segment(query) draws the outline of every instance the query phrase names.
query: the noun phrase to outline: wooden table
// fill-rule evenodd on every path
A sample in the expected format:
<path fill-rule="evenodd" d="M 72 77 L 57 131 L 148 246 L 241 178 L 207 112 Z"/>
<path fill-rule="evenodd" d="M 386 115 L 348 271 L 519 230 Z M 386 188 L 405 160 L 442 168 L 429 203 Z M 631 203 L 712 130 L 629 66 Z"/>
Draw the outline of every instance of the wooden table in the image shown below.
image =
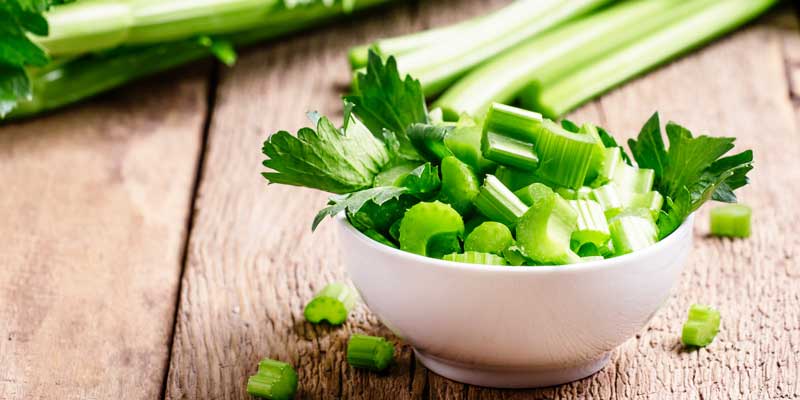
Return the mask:
<path fill-rule="evenodd" d="M 435 375 L 416 362 L 408 346 L 400 348 L 397 364 L 386 374 L 370 374 L 347 367 L 344 355 L 345 340 L 352 332 L 391 335 L 365 307 L 359 308 L 343 328 L 333 329 L 303 322 L 302 306 L 327 282 L 345 279 L 331 223 L 312 235 L 308 224 L 327 196 L 309 190 L 267 185 L 261 176 L 261 144 L 270 132 L 304 126 L 304 110 L 340 115 L 339 97 L 349 76 L 344 54 L 347 47 L 382 35 L 397 34 L 476 15 L 509 0 L 443 0 L 411 2 L 374 12 L 368 21 L 348 22 L 245 51 L 235 68 L 199 64 L 120 90 L 44 118 L 0 128 L 0 239 L 0 399 L 145 399 L 160 398 L 245 399 L 245 382 L 260 357 L 278 358 L 296 365 L 301 380 L 298 398 L 396 399 L 617 398 L 795 398 L 800 396 L 800 237 L 800 36 L 795 11 L 785 6 L 732 36 L 631 83 L 578 110 L 571 118 L 600 123 L 618 134 L 631 136 L 654 110 L 699 132 L 738 136 L 738 146 L 754 148 L 757 159 L 752 183 L 740 197 L 755 208 L 754 234 L 749 240 L 732 241 L 707 237 L 707 211 L 699 214 L 695 249 L 675 293 L 645 329 L 614 351 L 610 365 L 589 379 L 553 388 L 528 391 L 503 391 L 467 386 Z M 695 352 L 682 351 L 678 337 L 687 308 L 693 302 L 713 304 L 723 312 L 722 332 L 710 347 Z"/>

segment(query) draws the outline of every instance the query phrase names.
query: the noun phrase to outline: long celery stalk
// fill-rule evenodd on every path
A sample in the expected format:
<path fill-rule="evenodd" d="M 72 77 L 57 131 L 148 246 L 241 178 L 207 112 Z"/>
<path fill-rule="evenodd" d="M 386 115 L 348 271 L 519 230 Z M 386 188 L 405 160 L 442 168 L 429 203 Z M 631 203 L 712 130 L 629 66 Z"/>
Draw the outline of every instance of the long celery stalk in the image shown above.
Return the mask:
<path fill-rule="evenodd" d="M 95 54 L 91 54 L 63 63 L 55 63 L 43 69 L 31 71 L 33 97 L 29 100 L 20 101 L 17 108 L 10 113 L 8 118 L 18 118 L 30 116 L 67 105 L 92 96 L 141 77 L 148 76 L 210 55 L 208 48 L 195 39 L 187 39 L 152 46 L 136 47 L 125 47 Z M 222 37 L 231 41 L 236 45 L 243 46 L 306 28 L 342 15 L 344 11 L 341 5 L 327 6 L 319 2 L 317 5 L 278 10 L 262 20 L 262 26 L 255 29 Z M 386 2 L 388 0 L 359 0 L 353 5 L 356 10 Z"/>
<path fill-rule="evenodd" d="M 581 68 L 558 81 L 544 85 L 540 91 L 530 90 L 522 96 L 523 104 L 548 116 L 559 116 L 598 95 L 672 58 L 707 42 L 713 38 L 731 30 L 759 15 L 777 2 L 777 0 L 719 0 L 707 2 L 707 6 L 649 34 L 622 48 Z"/>
<path fill-rule="evenodd" d="M 481 116 L 493 102 L 507 103 L 512 101 L 519 92 L 535 81 L 545 82 L 568 72 L 572 68 L 602 55 L 624 42 L 641 35 L 642 31 L 652 26 L 651 17 L 668 11 L 682 0 L 649 0 L 626 2 L 585 18 L 569 23 L 502 54 L 459 80 L 444 92 L 433 105 L 442 109 L 448 119 L 452 119 L 461 113 Z"/>
<path fill-rule="evenodd" d="M 520 44 L 541 33 L 570 19 L 594 9 L 611 0 L 572 0 L 564 2 L 557 0 L 518 0 L 512 4 L 482 18 L 472 26 L 464 30 L 456 40 L 448 40 L 397 56 L 397 63 L 403 74 L 409 74 L 420 80 L 426 95 L 434 95 L 445 89 L 447 85 L 470 70 L 503 52 Z"/>

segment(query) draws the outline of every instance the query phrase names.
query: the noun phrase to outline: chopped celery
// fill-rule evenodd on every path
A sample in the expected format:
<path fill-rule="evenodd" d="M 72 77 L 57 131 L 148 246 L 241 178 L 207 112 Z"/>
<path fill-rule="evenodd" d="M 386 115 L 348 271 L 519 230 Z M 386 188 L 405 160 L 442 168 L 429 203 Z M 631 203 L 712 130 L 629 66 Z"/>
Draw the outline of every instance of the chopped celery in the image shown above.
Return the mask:
<path fill-rule="evenodd" d="M 478 173 L 483 173 L 488 172 L 493 169 L 495 163 L 484 158 L 481 149 L 481 127 L 473 119 L 465 115 L 458 119 L 458 122 L 455 127 L 444 139 L 445 144 L 456 157 L 473 168 Z"/>
<path fill-rule="evenodd" d="M 599 203 L 591 200 L 568 200 L 569 205 L 576 211 L 578 216 L 577 223 L 577 229 L 571 234 L 571 240 L 577 242 L 579 247 L 587 243 L 592 243 L 599 247 L 607 243 L 610 237 L 609 228 L 606 219 L 603 208 Z"/>
<path fill-rule="evenodd" d="M 517 243 L 528 256 L 537 263 L 546 264 L 565 264 L 577 262 L 581 258 L 570 249 L 570 237 L 577 227 L 577 213 L 568 203 L 547 186 L 540 184 L 533 184 L 529 188 L 532 200 L 532 204 L 528 211 L 521 218 L 516 228 Z"/>
<path fill-rule="evenodd" d="M 651 191 L 653 187 L 654 177 L 654 170 L 650 169 L 633 167 L 624 163 L 620 163 L 615 170 L 614 176 L 611 182 L 625 192 L 644 193 Z"/>
<path fill-rule="evenodd" d="M 390 365 L 393 360 L 394 354 L 394 345 L 390 342 L 383 338 L 372 336 L 353 334 L 348 342 L 346 358 L 349 364 L 358 368 L 363 368 L 376 371 L 383 371 Z"/>
<path fill-rule="evenodd" d="M 331 283 L 322 289 L 306 306 L 304 310 L 304 315 L 305 319 L 312 323 L 316 324 L 325 321 L 332 325 L 341 325 L 346 319 L 349 312 L 355 304 L 358 297 L 355 291 L 345 284 L 339 283 Z"/>
<path fill-rule="evenodd" d="M 447 233 L 432 236 L 429 241 L 427 247 L 427 252 L 426 256 L 433 258 L 440 258 L 447 254 L 462 252 L 461 244 L 459 236 Z"/>
<path fill-rule="evenodd" d="M 373 187 L 386 186 L 400 186 L 404 178 L 414 169 L 419 166 L 419 163 L 407 162 L 402 162 L 377 174 L 373 180 Z"/>
<path fill-rule="evenodd" d="M 658 191 L 651 191 L 643 193 L 634 193 L 622 190 L 617 185 L 607 184 L 591 190 L 591 198 L 599 203 L 605 211 L 607 218 L 611 218 L 626 209 L 645 209 L 649 210 L 655 220 L 658 216 L 663 204 L 663 197 Z"/>
<path fill-rule="evenodd" d="M 622 157 L 622 150 L 618 147 L 612 147 L 603 149 L 602 163 L 594 179 L 591 183 L 591 187 L 598 187 L 604 185 L 613 180 L 620 165 L 624 165 L 625 163 Z"/>
<path fill-rule="evenodd" d="M 368 229 L 363 232 L 364 234 L 374 240 L 380 243 L 394 248 L 398 248 L 398 246 L 381 233 L 373 229 Z"/>
<path fill-rule="evenodd" d="M 538 166 L 539 159 L 534 149 L 533 144 L 522 141 L 490 131 L 484 130 L 482 140 L 482 152 L 485 158 L 496 162 L 499 164 L 513 167 L 522 170 L 534 171 Z"/>
<path fill-rule="evenodd" d="M 536 174 L 558 185 L 575 189 L 580 188 L 584 183 L 591 161 L 591 156 L 596 144 L 595 139 L 587 135 L 573 133 L 566 130 L 557 124 L 549 120 L 544 120 L 534 132 L 534 138 L 535 149 L 541 161 Z"/>
<path fill-rule="evenodd" d="M 464 250 L 468 252 L 471 251 L 486 253 L 491 253 L 501 255 L 502 251 L 511 245 L 513 241 L 512 233 L 507 226 L 501 223 L 492 221 L 487 221 L 476 227 L 467 237 L 464 244 Z"/>
<path fill-rule="evenodd" d="M 297 387 L 297 375 L 293 368 L 288 364 L 279 361 L 268 359 L 264 359 L 260 361 L 257 373 L 249 377 L 246 390 L 251 395 L 270 400 L 290 400 L 294 397 Z"/>
<path fill-rule="evenodd" d="M 473 264 L 494 265 L 502 266 L 507 264 L 504 258 L 494 254 L 474 251 L 467 251 L 461 254 L 455 253 L 448 254 L 442 257 L 443 260 L 450 261 Z"/>
<path fill-rule="evenodd" d="M 400 231 L 400 227 L 402 223 L 402 218 L 399 218 L 391 224 L 388 231 L 390 236 L 395 242 L 399 243 Z"/>
<path fill-rule="evenodd" d="M 592 200 L 592 187 L 584 186 L 576 190 L 569 188 L 559 187 L 554 190 L 563 198 L 569 200 Z"/>
<path fill-rule="evenodd" d="M 514 244 L 503 250 L 502 254 L 504 258 L 505 258 L 509 265 L 516 266 L 528 265 L 530 260 L 524 253 L 521 248 Z"/>
<path fill-rule="evenodd" d="M 656 243 L 658 240 L 658 230 L 649 210 L 641 209 L 639 210 L 627 210 L 612 218 L 609 222 L 609 228 L 616 255 L 621 255 L 630 253 L 644 248 Z"/>
<path fill-rule="evenodd" d="M 518 169 L 500 165 L 495 172 L 496 178 L 512 191 L 516 191 L 525 187 L 533 183 L 545 183 L 542 179 L 535 174 L 529 171 L 518 170 Z"/>
<path fill-rule="evenodd" d="M 465 236 L 467 236 L 478 226 L 487 221 L 486 217 L 479 213 L 475 213 L 471 218 L 465 221 Z"/>
<path fill-rule="evenodd" d="M 399 239 L 402 250 L 422 255 L 428 255 L 429 246 L 435 237 L 440 245 L 446 236 L 455 239 L 463 235 L 464 225 L 461 216 L 450 205 L 437 201 L 432 202 L 421 202 L 407 210 L 401 222 Z"/>
<path fill-rule="evenodd" d="M 663 196 L 658 191 L 650 191 L 646 193 L 638 193 L 632 194 L 627 206 L 634 209 L 641 208 L 649 210 L 654 220 L 657 220 L 663 205 Z"/>
<path fill-rule="evenodd" d="M 414 123 L 407 129 L 406 134 L 414 148 L 425 160 L 436 162 L 447 156 L 453 155 L 450 149 L 446 146 L 444 141 L 449 132 L 447 127 L 439 125 L 433 125 L 418 123 Z"/>
<path fill-rule="evenodd" d="M 529 142 L 533 142 L 535 138 L 533 134 L 542 122 L 542 116 L 538 113 L 520 108 L 498 103 L 492 103 L 487 112 L 483 129 L 485 135 L 485 132 L 498 132 L 509 137 L 520 140 Z"/>
<path fill-rule="evenodd" d="M 440 200 L 451 205 L 457 211 L 462 215 L 468 212 L 472 205 L 472 201 L 479 192 L 479 181 L 477 176 L 470 166 L 464 163 L 454 156 L 448 156 L 443 159 L 440 168 L 442 177 L 441 182 Z"/>
<path fill-rule="evenodd" d="M 514 226 L 527 209 L 527 206 L 517 197 L 493 175 L 487 175 L 481 188 L 473 203 L 479 212 L 491 220 L 500 222 L 510 227 Z"/>
<path fill-rule="evenodd" d="M 684 345 L 702 347 L 708 346 L 713 340 L 719 331 L 721 317 L 718 311 L 708 306 L 693 304 L 689 309 L 687 322 L 683 325 L 681 340 Z"/>
<path fill-rule="evenodd" d="M 740 204 L 729 204 L 713 208 L 710 213 L 710 226 L 711 234 L 717 236 L 735 237 L 744 238 L 749 237 L 751 232 L 751 218 L 752 212 L 751 208 L 746 205 Z"/>

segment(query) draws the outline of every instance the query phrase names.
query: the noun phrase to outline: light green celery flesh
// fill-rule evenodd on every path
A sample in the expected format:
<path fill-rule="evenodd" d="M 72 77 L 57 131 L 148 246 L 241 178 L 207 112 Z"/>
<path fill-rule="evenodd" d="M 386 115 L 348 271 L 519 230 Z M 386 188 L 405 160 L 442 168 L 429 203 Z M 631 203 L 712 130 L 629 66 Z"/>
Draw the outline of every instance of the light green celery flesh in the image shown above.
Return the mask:
<path fill-rule="evenodd" d="M 463 112 L 473 115 L 483 115 L 492 102 L 508 103 L 533 82 L 540 81 L 540 71 L 560 71 L 564 73 L 575 65 L 580 65 L 571 60 L 591 59 L 585 56 L 603 55 L 600 50 L 607 51 L 608 47 L 619 43 L 620 34 L 625 35 L 626 30 L 630 30 L 630 25 L 641 21 L 643 17 L 662 10 L 667 5 L 673 4 L 676 0 L 660 1 L 637 1 L 620 4 L 593 15 L 575 20 L 546 33 L 540 37 L 536 37 L 504 53 L 469 73 L 450 87 L 434 102 L 435 106 L 442 108 L 447 116 L 456 115 Z M 548 73 L 548 79 L 552 78 L 552 74 Z"/>
<path fill-rule="evenodd" d="M 461 254 L 455 253 L 446 255 L 441 259 L 449 261 L 474 264 L 491 265 L 496 265 L 500 266 L 507 265 L 506 260 L 502 257 L 489 253 L 471 251 L 467 251 Z"/>
<path fill-rule="evenodd" d="M 578 242 L 578 247 L 586 243 L 593 243 L 599 247 L 606 244 L 610 237 L 609 229 L 603 207 L 597 202 L 590 200 L 571 200 L 567 202 L 577 213 L 577 229 L 572 233 L 571 240 Z"/>
<path fill-rule="evenodd" d="M 149 46 L 124 48 L 103 53 L 86 55 L 62 64 L 53 64 L 45 68 L 31 72 L 33 99 L 20 101 L 18 105 L 7 118 L 12 119 L 30 116 L 67 105 L 92 96 L 141 77 L 151 75 L 210 55 L 208 48 L 192 38 L 184 40 Z M 236 34 L 221 36 L 237 45 L 247 45 L 296 31 L 334 18 L 344 14 L 341 4 L 329 7 L 319 3 L 312 6 L 300 6 L 293 9 L 282 9 L 263 18 L 260 27 Z M 355 3 L 356 10 L 384 3 L 389 0 L 360 0 Z"/>
<path fill-rule="evenodd" d="M 356 367 L 379 371 L 383 370 L 388 367 L 393 359 L 394 349 L 394 345 L 383 338 L 364 335 L 352 335 L 348 343 L 346 357 L 349 364 Z"/>
<path fill-rule="evenodd" d="M 645 216 L 632 214 L 628 215 L 622 214 L 611 219 L 609 228 L 616 255 L 627 254 L 647 247 L 657 242 L 658 238 L 658 230 L 650 215 Z"/>
<path fill-rule="evenodd" d="M 550 82 L 539 91 L 523 98 L 523 102 L 528 107 L 550 116 L 562 115 L 590 99 L 674 57 L 705 43 L 710 40 L 741 25 L 759 15 L 775 4 L 778 0 L 730 0 L 722 1 L 712 0 L 700 2 L 707 6 L 673 19 L 672 23 L 658 29 L 621 48 L 616 50 L 592 63 L 584 66 L 556 82 Z"/>
<path fill-rule="evenodd" d="M 603 185 L 613 180 L 615 176 L 617 168 L 619 168 L 624 162 L 621 155 L 621 149 L 618 147 L 605 148 L 604 151 L 602 164 L 592 185 L 596 187 Z"/>
<path fill-rule="evenodd" d="M 472 202 L 480 213 L 485 216 L 490 220 L 502 223 L 512 228 L 528 208 L 522 201 L 493 175 L 487 175 L 479 193 Z"/>
<path fill-rule="evenodd" d="M 658 191 L 651 191 L 644 193 L 637 193 L 621 189 L 612 182 L 591 190 L 590 198 L 599 203 L 604 210 L 607 218 L 611 218 L 626 209 L 648 209 L 655 220 L 656 219 L 663 205 L 663 197 Z"/>
<path fill-rule="evenodd" d="M 540 161 L 536 174 L 547 180 L 564 187 L 576 189 L 580 188 L 583 184 L 591 162 L 591 155 L 596 144 L 593 138 L 585 135 L 569 132 L 553 122 L 545 119 L 534 132 L 534 145 Z"/>
<path fill-rule="evenodd" d="M 712 235 L 716 236 L 739 237 L 749 237 L 751 232 L 751 219 L 752 211 L 750 207 L 742 204 L 729 204 L 713 208 L 710 213 L 710 230 Z"/>
<path fill-rule="evenodd" d="M 492 103 L 487 112 L 483 128 L 484 132 L 489 131 L 498 132 L 515 139 L 531 142 L 535 139 L 533 134 L 540 125 L 543 119 L 541 115 L 537 113 L 516 107 L 498 103 Z"/>
<path fill-rule="evenodd" d="M 566 2 L 555 0 L 518 0 L 499 10 L 486 16 L 458 36 L 457 40 L 440 43 L 397 56 L 398 66 L 404 74 L 409 74 L 420 80 L 426 95 L 430 96 L 441 92 L 450 83 L 465 73 L 502 52 L 519 44 L 546 30 L 608 2 L 610 0 L 573 0 Z"/>
<path fill-rule="evenodd" d="M 551 190 L 541 184 L 534 196 L 533 204 L 520 220 L 516 228 L 517 245 L 521 247 L 528 256 L 538 263 L 545 265 L 551 264 L 556 265 L 580 262 L 580 257 L 570 249 L 570 238 L 572 233 L 577 227 L 577 214 L 566 201 Z"/>
<path fill-rule="evenodd" d="M 533 144 L 514 139 L 503 135 L 492 132 L 484 132 L 484 144 L 482 147 L 482 152 L 485 158 L 497 162 L 498 164 L 510 166 L 522 170 L 533 171 L 538 167 L 539 160 L 534 149 Z"/>
<path fill-rule="evenodd" d="M 654 179 L 654 170 L 650 169 L 639 168 L 633 167 L 624 163 L 620 163 L 616 169 L 614 176 L 611 182 L 623 191 L 637 193 L 646 193 L 652 190 Z"/>

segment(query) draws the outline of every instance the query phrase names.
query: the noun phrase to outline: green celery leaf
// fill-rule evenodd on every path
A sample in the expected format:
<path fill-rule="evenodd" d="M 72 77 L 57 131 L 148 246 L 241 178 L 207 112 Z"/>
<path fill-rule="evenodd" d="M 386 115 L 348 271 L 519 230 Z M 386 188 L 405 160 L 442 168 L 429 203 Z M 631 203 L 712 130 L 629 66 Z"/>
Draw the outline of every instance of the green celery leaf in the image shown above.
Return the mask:
<path fill-rule="evenodd" d="M 16 105 L 18 99 L 26 99 L 30 98 L 31 94 L 30 82 L 24 70 L 20 67 L 8 66 L 0 64 L 0 117 L 4 116 L 12 110 Z"/>
<path fill-rule="evenodd" d="M 667 166 L 667 154 L 663 140 L 660 124 L 659 114 L 656 111 L 640 130 L 637 140 L 629 139 L 628 144 L 635 160 L 640 168 L 648 168 L 654 170 L 657 185 L 663 176 Z M 667 193 L 670 197 L 674 193 Z"/>
<path fill-rule="evenodd" d="M 327 118 L 311 112 L 309 118 L 316 123 L 317 129 L 303 128 L 294 136 L 284 130 L 270 136 L 263 146 L 263 153 L 269 157 L 263 164 L 276 172 L 266 172 L 262 175 L 271 183 L 277 183 L 314 188 L 333 193 L 348 193 L 371 187 L 374 177 L 392 158 L 385 144 L 374 136 L 359 120 L 353 117 L 345 129 L 339 130 Z"/>
<path fill-rule="evenodd" d="M 669 197 L 666 198 L 664 210 L 661 210 L 657 223 L 659 234 L 659 240 L 663 239 L 676 230 L 691 213 L 691 196 L 688 190 L 685 188 L 679 192 L 675 200 Z"/>
<path fill-rule="evenodd" d="M 413 123 L 406 132 L 412 144 L 418 153 L 426 160 L 438 163 L 442 159 L 447 156 L 454 155 L 451 151 L 445 144 L 445 138 L 451 129 L 445 126 L 417 123 Z"/>
<path fill-rule="evenodd" d="M 402 194 L 406 193 L 408 189 L 404 187 L 396 187 L 388 186 L 371 188 L 342 195 L 333 196 L 330 198 L 329 205 L 320 211 L 315 218 L 312 225 L 312 230 L 315 230 L 325 217 L 332 217 L 344 211 L 350 214 L 357 214 L 367 203 L 371 203 L 379 207 L 394 199 L 399 200 Z"/>
<path fill-rule="evenodd" d="M 429 123 L 424 95 L 419 81 L 407 75 L 404 80 L 400 77 L 394 57 L 389 57 L 385 64 L 377 54 L 370 51 L 366 74 L 360 72 L 356 77 L 356 92 L 344 99 L 354 105 L 352 110 L 376 136 L 380 136 L 384 130 L 392 131 L 400 144 L 399 155 L 404 158 L 414 160 L 421 159 L 420 155 L 416 152 L 406 133 L 410 125 L 414 123 Z"/>
<path fill-rule="evenodd" d="M 690 187 L 698 181 L 703 172 L 717 160 L 734 147 L 735 138 L 701 136 L 694 138 L 689 130 L 671 122 L 666 125 L 666 131 L 669 142 L 667 168 L 664 169 L 660 183 L 666 192 L 672 195 L 683 187 Z M 655 175 L 658 177 L 658 170 Z"/>
<path fill-rule="evenodd" d="M 568 119 L 563 119 L 561 122 L 561 126 L 566 130 L 570 132 L 577 133 L 581 132 L 580 131 L 580 127 L 572 121 Z"/>
<path fill-rule="evenodd" d="M 424 198 L 429 197 L 441 187 L 441 181 L 439 175 L 439 170 L 438 166 L 434 166 L 430 163 L 426 163 L 417 167 L 408 173 L 400 185 L 408 189 L 407 193 L 416 195 L 417 197 Z"/>

